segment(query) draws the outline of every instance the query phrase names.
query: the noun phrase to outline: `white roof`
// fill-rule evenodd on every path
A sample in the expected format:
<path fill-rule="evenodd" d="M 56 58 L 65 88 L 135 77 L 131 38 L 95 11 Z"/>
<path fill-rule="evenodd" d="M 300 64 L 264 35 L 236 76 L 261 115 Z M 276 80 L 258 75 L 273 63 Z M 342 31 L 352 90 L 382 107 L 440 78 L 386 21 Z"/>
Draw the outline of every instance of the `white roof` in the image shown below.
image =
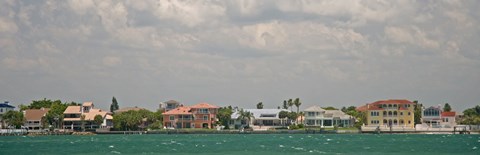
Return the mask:
<path fill-rule="evenodd" d="M 288 111 L 290 110 L 282 109 L 242 109 L 245 111 L 251 112 L 253 115 L 255 119 L 279 119 L 279 118 L 278 114 L 282 111 Z M 235 111 L 231 116 L 232 119 L 237 119 L 239 116 L 239 111 Z M 265 115 L 274 115 L 274 117 L 261 117 Z"/>
<path fill-rule="evenodd" d="M 304 110 L 304 111 L 313 112 L 320 112 L 327 111 L 319 106 L 315 105 L 310 107 L 309 107 Z"/>

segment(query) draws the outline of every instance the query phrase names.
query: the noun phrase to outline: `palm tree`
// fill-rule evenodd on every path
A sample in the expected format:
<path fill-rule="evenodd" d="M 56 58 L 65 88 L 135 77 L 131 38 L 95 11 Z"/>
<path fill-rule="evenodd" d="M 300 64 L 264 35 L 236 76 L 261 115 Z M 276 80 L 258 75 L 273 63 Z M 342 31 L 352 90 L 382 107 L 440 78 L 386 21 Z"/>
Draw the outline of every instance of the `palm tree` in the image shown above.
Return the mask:
<path fill-rule="evenodd" d="M 252 113 L 248 111 L 244 111 L 242 108 L 239 112 L 239 117 L 236 119 L 241 120 L 245 120 L 246 118 L 247 122 L 247 127 L 249 127 L 251 118 L 254 118 L 253 113 Z"/>
<path fill-rule="evenodd" d="M 283 103 L 283 107 L 284 109 L 288 109 L 288 105 L 286 100 L 284 100 Z"/>
<path fill-rule="evenodd" d="M 294 105 L 291 98 L 290 100 L 289 98 L 288 103 L 289 108 L 290 106 L 291 111 L 293 111 L 292 108 L 293 104 Z"/>
<path fill-rule="evenodd" d="M 85 118 L 86 116 L 85 115 L 81 115 L 81 119 L 80 117 L 81 123 L 81 129 L 84 133 L 85 129 Z"/>
<path fill-rule="evenodd" d="M 294 104 L 297 108 L 297 113 L 299 113 L 299 108 L 302 103 L 300 102 L 299 98 L 297 98 L 294 100 Z"/>

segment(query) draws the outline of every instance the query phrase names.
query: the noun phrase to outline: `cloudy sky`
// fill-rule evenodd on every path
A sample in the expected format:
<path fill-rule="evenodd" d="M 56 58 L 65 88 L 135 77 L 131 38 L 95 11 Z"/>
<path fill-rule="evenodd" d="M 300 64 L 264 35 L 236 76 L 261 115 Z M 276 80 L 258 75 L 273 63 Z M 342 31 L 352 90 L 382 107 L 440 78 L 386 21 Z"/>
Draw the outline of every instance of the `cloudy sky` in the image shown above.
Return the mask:
<path fill-rule="evenodd" d="M 383 99 L 401 99 L 418 100 L 425 105 L 452 104 L 454 109 L 460 111 L 480 104 L 480 4 L 478 0 L 450 1 L 345 1 L 341 0 L 325 1 L 276 1 L 261 0 L 221 1 L 131 0 L 121 1 L 99 0 L 38 1 L 34 0 L 2 0 L 0 6 L 0 100 L 7 100 L 16 105 L 44 98 L 81 102 L 92 101 L 100 108 L 108 109 L 112 96 L 117 98 L 121 107 L 136 106 L 155 109 L 159 102 L 174 99 L 187 104 L 206 102 L 221 106 L 232 105 L 249 108 L 262 101 L 266 108 L 275 108 L 286 99 L 299 97 L 303 103 L 302 108 L 313 105 L 340 107 L 350 105 L 357 106 Z"/>

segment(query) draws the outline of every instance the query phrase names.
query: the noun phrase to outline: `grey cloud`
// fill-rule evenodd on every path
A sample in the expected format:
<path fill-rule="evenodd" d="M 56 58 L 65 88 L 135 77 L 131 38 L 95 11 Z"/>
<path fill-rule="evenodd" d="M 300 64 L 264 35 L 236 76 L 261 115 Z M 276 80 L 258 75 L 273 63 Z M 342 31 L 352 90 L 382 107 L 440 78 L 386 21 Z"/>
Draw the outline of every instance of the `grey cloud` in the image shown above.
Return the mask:
<path fill-rule="evenodd" d="M 335 106 L 359 105 L 381 99 L 396 98 L 417 99 L 430 106 L 449 102 L 459 111 L 478 104 L 478 91 L 480 75 L 480 55 L 478 42 L 480 38 L 478 1 L 385 1 L 379 2 L 357 1 L 174 1 L 153 0 L 149 1 L 84 1 L 73 0 L 69 1 L 0 1 L 0 73 L 1 99 L 18 104 L 45 97 L 73 101 L 93 101 L 106 110 L 112 96 L 116 96 L 123 106 L 139 106 L 154 109 L 161 100 L 175 99 L 191 104 L 198 102 L 211 102 L 220 106 L 235 105 L 249 108 L 261 101 L 273 109 L 285 99 L 299 97 L 303 99 L 305 107 L 310 105 Z"/>

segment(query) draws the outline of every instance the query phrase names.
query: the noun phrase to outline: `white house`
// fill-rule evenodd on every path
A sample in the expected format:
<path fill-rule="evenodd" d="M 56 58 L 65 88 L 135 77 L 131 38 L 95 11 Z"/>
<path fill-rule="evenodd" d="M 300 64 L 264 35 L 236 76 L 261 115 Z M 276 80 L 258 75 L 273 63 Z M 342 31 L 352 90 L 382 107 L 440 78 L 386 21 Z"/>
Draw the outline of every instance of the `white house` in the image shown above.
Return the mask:
<path fill-rule="evenodd" d="M 279 113 L 282 111 L 289 111 L 285 109 L 242 109 L 245 111 L 252 113 L 253 117 L 251 119 L 248 125 L 255 129 L 260 128 L 266 129 L 279 126 L 283 126 L 286 122 L 286 119 L 283 119 L 279 118 Z M 240 112 L 237 108 L 231 116 L 232 122 L 230 122 L 230 128 L 237 128 L 241 126 L 246 126 L 247 124 L 246 120 L 239 120 L 240 115 L 239 112 Z"/>
<path fill-rule="evenodd" d="M 339 110 L 326 110 L 318 106 L 311 106 L 313 107 L 306 108 L 304 111 L 305 115 L 305 119 L 304 122 L 305 126 L 309 126 L 328 127 L 332 127 L 336 126 L 341 127 L 350 127 L 354 125 L 354 118 L 351 116 L 346 114 Z"/>
<path fill-rule="evenodd" d="M 446 112 L 442 110 L 441 106 L 432 106 L 427 108 L 423 109 L 422 114 L 421 121 L 422 119 L 422 128 L 428 127 L 429 128 L 452 128 L 456 125 L 456 113 L 454 112 Z"/>

